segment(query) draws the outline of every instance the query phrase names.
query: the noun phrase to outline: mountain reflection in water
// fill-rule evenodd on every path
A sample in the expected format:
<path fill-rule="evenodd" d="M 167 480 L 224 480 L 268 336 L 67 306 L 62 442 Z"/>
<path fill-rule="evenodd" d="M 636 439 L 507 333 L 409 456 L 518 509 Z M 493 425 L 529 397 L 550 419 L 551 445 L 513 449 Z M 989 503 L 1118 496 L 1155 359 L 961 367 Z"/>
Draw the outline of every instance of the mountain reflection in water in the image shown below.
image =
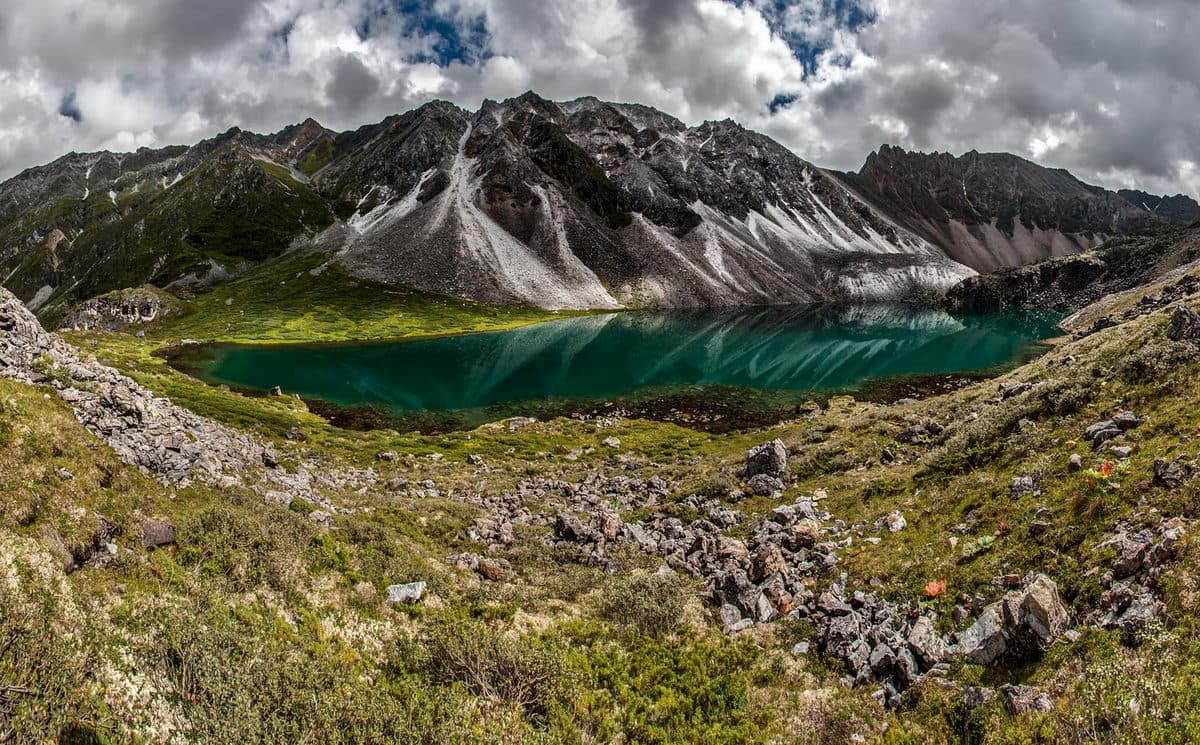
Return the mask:
<path fill-rule="evenodd" d="M 681 386 L 724 387 L 807 393 L 852 391 L 878 378 L 977 371 L 1012 362 L 1035 341 L 1055 335 L 1056 315 L 1030 312 L 956 316 L 928 307 L 883 305 L 824 305 L 723 310 L 681 310 L 619 313 L 571 318 L 508 331 L 385 343 L 264 347 L 228 346 L 207 349 L 198 369 L 206 380 L 266 391 L 273 386 L 342 406 L 378 405 L 395 413 L 473 409 L 550 400 L 595 401 Z"/>

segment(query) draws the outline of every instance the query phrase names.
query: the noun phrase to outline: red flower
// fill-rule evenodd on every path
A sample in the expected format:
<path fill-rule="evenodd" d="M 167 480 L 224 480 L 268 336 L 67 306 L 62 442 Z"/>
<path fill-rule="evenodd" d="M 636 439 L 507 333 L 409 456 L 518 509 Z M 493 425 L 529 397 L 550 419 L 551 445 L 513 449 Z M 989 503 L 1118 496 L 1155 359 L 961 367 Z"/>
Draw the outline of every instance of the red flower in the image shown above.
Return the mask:
<path fill-rule="evenodd" d="M 924 590 L 927 597 L 934 598 L 940 596 L 945 591 L 947 586 L 944 581 L 931 581 L 926 584 Z"/>
<path fill-rule="evenodd" d="M 1099 467 L 1099 472 L 1102 477 L 1106 479 L 1110 477 L 1115 470 L 1115 462 L 1106 459 Z"/>

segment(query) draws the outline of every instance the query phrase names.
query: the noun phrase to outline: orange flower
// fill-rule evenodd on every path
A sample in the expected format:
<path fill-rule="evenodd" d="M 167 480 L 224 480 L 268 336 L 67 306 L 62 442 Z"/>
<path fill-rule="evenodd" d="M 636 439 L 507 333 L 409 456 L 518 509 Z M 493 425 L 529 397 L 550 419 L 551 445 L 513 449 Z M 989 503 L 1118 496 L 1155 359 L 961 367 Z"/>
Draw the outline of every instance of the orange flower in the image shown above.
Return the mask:
<path fill-rule="evenodd" d="M 934 598 L 940 596 L 945 591 L 947 586 L 944 581 L 931 581 L 926 584 L 924 590 L 927 597 Z"/>
<path fill-rule="evenodd" d="M 1102 477 L 1106 479 L 1112 475 L 1115 469 L 1115 462 L 1106 459 L 1099 468 L 1099 472 Z"/>

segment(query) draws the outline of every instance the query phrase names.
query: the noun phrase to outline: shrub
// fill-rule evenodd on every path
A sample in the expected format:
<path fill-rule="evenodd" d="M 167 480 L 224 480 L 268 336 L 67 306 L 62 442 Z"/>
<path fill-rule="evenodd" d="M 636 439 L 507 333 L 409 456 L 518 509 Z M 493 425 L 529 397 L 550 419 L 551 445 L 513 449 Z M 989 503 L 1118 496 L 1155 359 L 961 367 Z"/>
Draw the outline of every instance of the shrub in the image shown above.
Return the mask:
<path fill-rule="evenodd" d="M 475 621 L 454 621 L 433 627 L 420 640 L 421 650 L 416 654 L 418 667 L 431 682 L 443 685 L 463 684 L 470 693 L 493 703 L 520 707 L 533 720 L 543 720 L 554 706 L 562 700 L 566 689 L 567 678 L 561 655 L 556 649 L 539 645 L 529 638 L 503 634 L 486 624 Z"/>
<path fill-rule="evenodd" d="M 676 573 L 655 573 L 648 575 L 622 577 L 611 582 L 601 589 L 596 611 L 600 617 L 640 636 L 659 636 L 673 631 L 679 627 L 683 619 L 683 611 L 692 592 L 691 581 Z"/>
<path fill-rule="evenodd" d="M 178 534 L 182 560 L 187 564 L 199 566 L 205 573 L 228 580 L 236 591 L 247 591 L 262 584 L 280 590 L 295 590 L 304 571 L 298 556 L 313 540 L 316 530 L 307 519 L 283 509 L 243 509 L 228 504 L 206 509 L 185 524 Z"/>

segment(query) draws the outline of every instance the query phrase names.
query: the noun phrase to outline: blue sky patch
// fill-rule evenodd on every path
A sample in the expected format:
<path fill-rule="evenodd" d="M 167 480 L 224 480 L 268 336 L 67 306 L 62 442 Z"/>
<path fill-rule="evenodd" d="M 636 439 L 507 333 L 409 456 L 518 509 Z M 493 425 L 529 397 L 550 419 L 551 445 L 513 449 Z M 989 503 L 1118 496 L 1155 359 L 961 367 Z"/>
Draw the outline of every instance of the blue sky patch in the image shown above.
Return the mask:
<path fill-rule="evenodd" d="M 409 61 L 416 62 L 431 62 L 443 67 L 455 62 L 472 64 L 486 58 L 487 30 L 485 18 L 481 15 L 464 25 L 454 18 L 436 12 L 427 0 L 389 0 L 376 11 L 363 18 L 355 29 L 361 39 L 366 39 L 382 18 L 399 18 L 404 35 L 424 38 L 432 43 L 430 51 L 416 55 Z"/>

